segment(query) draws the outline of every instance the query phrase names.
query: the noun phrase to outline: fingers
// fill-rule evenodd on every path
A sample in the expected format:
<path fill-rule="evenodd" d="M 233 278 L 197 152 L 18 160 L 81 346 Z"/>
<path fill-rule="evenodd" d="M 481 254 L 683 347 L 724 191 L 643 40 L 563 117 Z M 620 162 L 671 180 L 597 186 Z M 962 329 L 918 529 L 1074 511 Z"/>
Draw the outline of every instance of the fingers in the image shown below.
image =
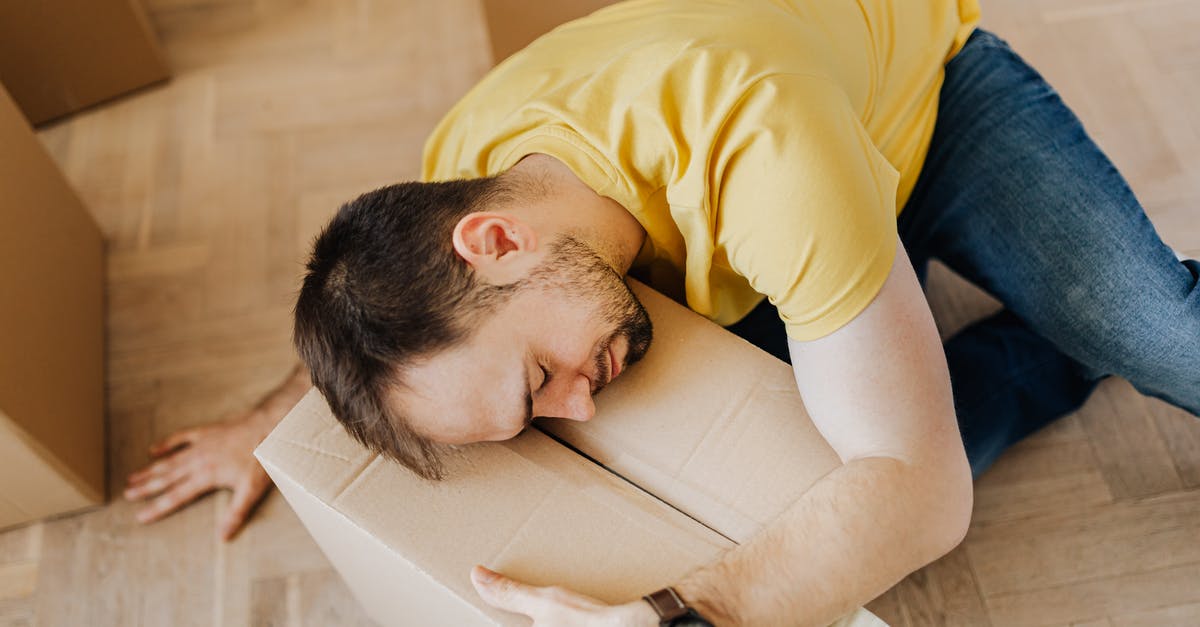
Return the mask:
<path fill-rule="evenodd" d="M 166 469 L 170 466 L 167 459 L 150 465 L 130 474 L 127 478 L 127 485 L 136 485 L 148 479 L 152 476 L 163 474 Z"/>
<path fill-rule="evenodd" d="M 152 457 L 157 457 L 186 444 L 192 441 L 197 434 L 198 429 L 186 429 L 172 433 L 165 438 L 151 445 L 149 451 Z"/>
<path fill-rule="evenodd" d="M 137 481 L 131 481 L 123 494 L 126 500 L 133 501 L 154 496 L 168 489 L 187 475 L 186 469 L 176 466 L 155 474 L 150 474 Z"/>
<path fill-rule="evenodd" d="M 139 522 L 145 524 L 156 521 L 194 500 L 199 496 L 209 490 L 211 486 L 189 478 L 174 485 L 168 491 L 153 499 L 150 504 L 137 512 L 136 517 Z"/>
<path fill-rule="evenodd" d="M 221 524 L 220 532 L 223 539 L 227 541 L 231 539 L 241 527 L 254 507 L 263 497 L 271 484 L 269 480 L 261 481 L 257 479 L 243 482 L 235 488 L 229 504 L 229 508 Z"/>
<path fill-rule="evenodd" d="M 192 461 L 189 451 L 182 451 L 160 460 L 128 476 L 127 481 L 126 499 L 132 500 L 156 493 L 176 482 L 182 474 L 186 474 L 186 468 L 190 466 Z M 157 489 L 141 489 L 148 484 L 154 482 Z M 130 495 L 130 491 L 136 491 L 134 495 Z"/>
<path fill-rule="evenodd" d="M 471 571 L 472 582 L 482 598 L 488 603 L 495 607 L 535 618 L 545 607 L 547 600 L 544 589 L 521 583 L 477 564 Z"/>

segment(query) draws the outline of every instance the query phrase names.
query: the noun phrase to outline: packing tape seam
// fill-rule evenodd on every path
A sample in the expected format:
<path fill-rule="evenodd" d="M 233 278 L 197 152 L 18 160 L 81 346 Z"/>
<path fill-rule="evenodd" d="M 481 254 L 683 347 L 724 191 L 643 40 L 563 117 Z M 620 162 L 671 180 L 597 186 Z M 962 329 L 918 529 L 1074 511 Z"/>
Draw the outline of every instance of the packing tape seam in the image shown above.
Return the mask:
<path fill-rule="evenodd" d="M 671 503 L 652 493 L 599 461 L 576 447 L 571 443 L 535 424 L 535 428 L 563 446 L 579 455 L 589 462 L 640 492 L 676 511 L 688 519 L 693 521 L 735 545 L 739 543 Z"/>

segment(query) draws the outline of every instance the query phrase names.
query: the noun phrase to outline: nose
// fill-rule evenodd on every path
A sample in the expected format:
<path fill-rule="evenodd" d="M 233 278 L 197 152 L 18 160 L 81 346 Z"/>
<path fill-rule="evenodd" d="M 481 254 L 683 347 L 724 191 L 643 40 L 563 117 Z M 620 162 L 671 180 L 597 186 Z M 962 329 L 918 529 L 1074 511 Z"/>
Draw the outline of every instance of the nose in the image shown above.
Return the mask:
<path fill-rule="evenodd" d="M 591 393 L 591 381 L 586 377 L 581 375 L 565 381 L 552 381 L 534 397 L 534 416 L 562 418 L 580 421 L 590 420 L 594 416 L 595 408 Z"/>

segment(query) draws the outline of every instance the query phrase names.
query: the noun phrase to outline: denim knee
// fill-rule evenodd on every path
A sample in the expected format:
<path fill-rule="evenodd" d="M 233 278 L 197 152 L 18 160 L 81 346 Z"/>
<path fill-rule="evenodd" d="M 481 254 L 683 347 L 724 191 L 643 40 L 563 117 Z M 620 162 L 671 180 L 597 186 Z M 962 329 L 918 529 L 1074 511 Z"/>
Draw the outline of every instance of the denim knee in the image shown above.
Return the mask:
<path fill-rule="evenodd" d="M 1091 339 L 1079 342 L 1092 346 L 1092 354 L 1080 360 L 1095 374 L 1116 375 L 1128 380 L 1142 392 L 1166 400 L 1200 416 L 1200 288 L 1194 286 L 1189 293 L 1166 296 L 1152 293 L 1135 294 L 1126 302 L 1110 302 L 1105 305 L 1094 303 L 1077 309 L 1072 334 Z"/>

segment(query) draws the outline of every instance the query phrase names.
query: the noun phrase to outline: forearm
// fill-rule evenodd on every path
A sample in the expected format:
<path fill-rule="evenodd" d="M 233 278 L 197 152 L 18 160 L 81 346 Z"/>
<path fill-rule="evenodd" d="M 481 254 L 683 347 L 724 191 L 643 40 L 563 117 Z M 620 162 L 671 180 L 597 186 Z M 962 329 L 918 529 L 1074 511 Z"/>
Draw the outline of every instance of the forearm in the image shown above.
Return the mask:
<path fill-rule="evenodd" d="M 826 625 L 882 593 L 908 574 L 949 551 L 962 537 L 971 507 L 970 471 L 955 467 L 947 470 L 913 465 L 888 458 L 877 457 L 850 461 L 816 483 L 792 506 L 754 538 L 713 563 L 690 574 L 675 587 L 688 602 L 717 625 Z"/>
<path fill-rule="evenodd" d="M 268 432 L 287 414 L 312 386 L 310 373 L 302 362 L 298 362 L 289 373 L 284 380 L 261 399 L 255 408 L 255 417 Z"/>

